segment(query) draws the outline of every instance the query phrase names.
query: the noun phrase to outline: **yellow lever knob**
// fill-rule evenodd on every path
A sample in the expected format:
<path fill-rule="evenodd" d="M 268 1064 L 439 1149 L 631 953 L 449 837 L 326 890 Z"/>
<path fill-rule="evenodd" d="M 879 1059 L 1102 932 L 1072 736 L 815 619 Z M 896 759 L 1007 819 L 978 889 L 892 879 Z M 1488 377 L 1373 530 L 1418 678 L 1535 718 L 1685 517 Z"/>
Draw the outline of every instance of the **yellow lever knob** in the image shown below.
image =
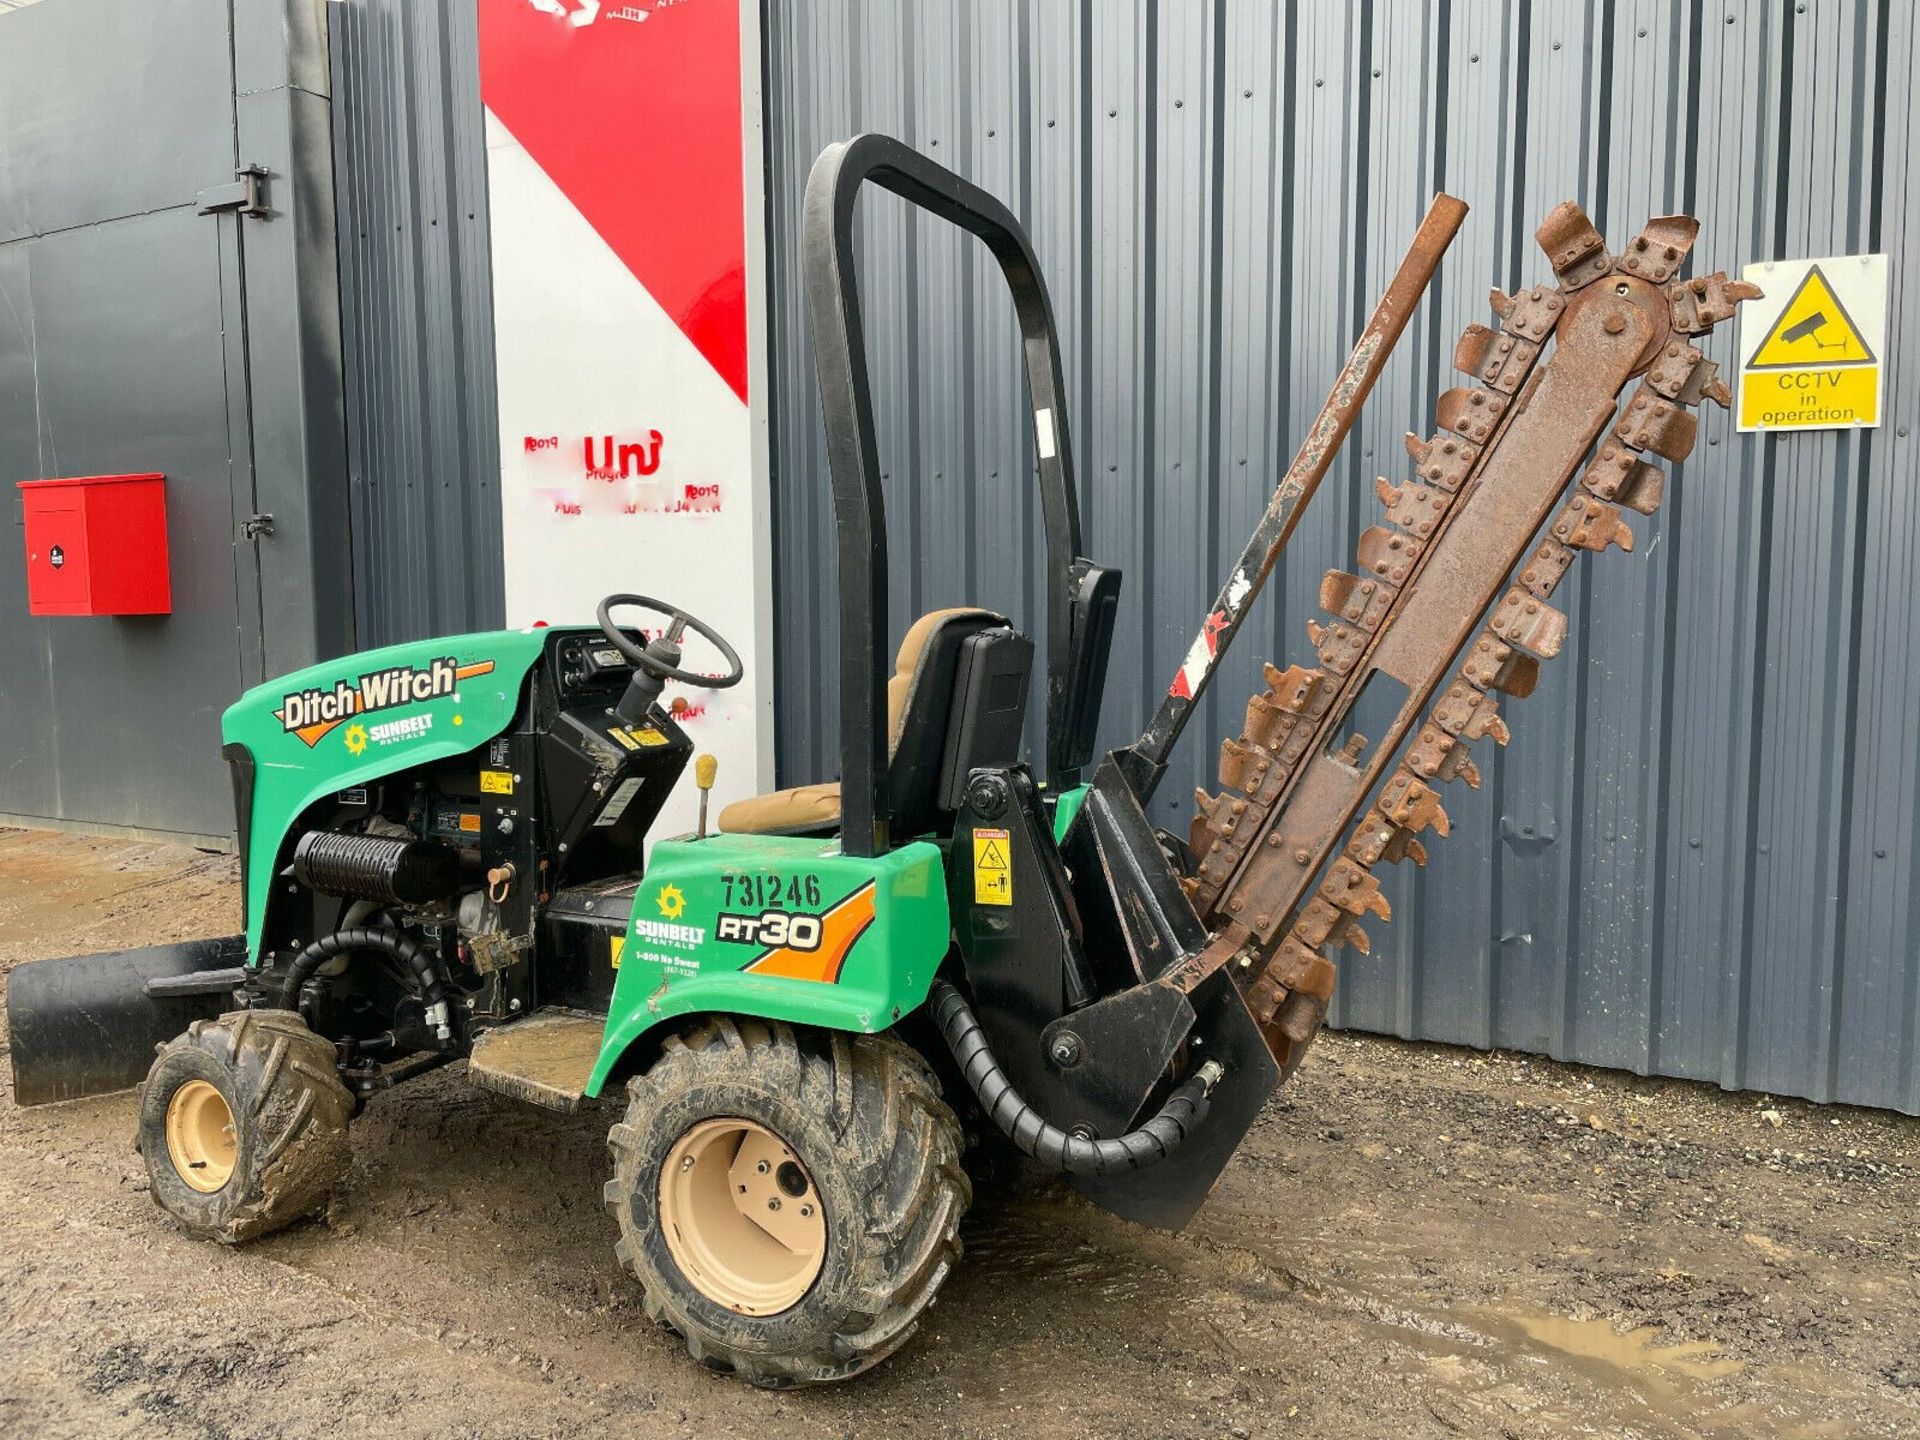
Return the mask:
<path fill-rule="evenodd" d="M 718 761 L 712 754 L 704 753 L 697 757 L 694 768 L 696 785 L 701 791 L 709 790 L 716 781 Z"/>

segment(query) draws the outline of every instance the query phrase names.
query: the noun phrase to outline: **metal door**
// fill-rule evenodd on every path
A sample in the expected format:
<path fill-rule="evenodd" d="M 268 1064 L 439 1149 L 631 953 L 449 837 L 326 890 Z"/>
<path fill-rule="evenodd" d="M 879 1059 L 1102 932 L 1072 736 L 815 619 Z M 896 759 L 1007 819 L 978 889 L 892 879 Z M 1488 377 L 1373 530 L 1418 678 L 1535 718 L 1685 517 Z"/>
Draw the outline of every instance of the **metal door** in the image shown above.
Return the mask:
<path fill-rule="evenodd" d="M 303 313 L 315 298 L 299 277 L 278 274 L 284 233 L 294 226 L 302 91 L 292 71 L 303 10 L 323 27 L 323 8 L 284 1 L 52 0 L 0 17 L 0 481 L 18 519 L 16 480 L 150 470 L 165 473 L 174 612 L 144 618 L 27 618 L 19 529 L 9 530 L 0 557 L 0 814 L 216 837 L 231 832 L 231 803 L 219 756 L 218 715 L 246 685 L 322 651 L 339 627 L 313 623 L 328 525 L 312 523 L 306 433 L 327 431 L 326 335 L 334 335 L 332 411 L 338 424 L 337 319 L 318 325 L 318 364 Z M 262 495 L 263 469 L 279 470 L 281 493 Z M 258 158 L 268 178 L 239 180 L 235 172 Z M 260 119 L 258 147 L 242 144 L 250 114 Z M 275 277 L 263 301 L 249 268 Z M 277 534 L 296 543 L 262 559 Z"/>

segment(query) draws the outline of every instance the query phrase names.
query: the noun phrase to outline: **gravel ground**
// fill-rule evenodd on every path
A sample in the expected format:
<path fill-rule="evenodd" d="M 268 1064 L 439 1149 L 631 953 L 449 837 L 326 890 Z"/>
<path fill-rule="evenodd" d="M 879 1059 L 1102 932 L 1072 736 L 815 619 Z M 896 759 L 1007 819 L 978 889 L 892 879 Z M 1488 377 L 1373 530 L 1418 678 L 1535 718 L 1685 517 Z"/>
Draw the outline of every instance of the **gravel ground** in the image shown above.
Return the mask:
<path fill-rule="evenodd" d="M 1260 1121 L 1194 1225 L 1173 1236 L 1114 1221 L 1064 1192 L 983 1195 L 964 1230 L 968 1254 L 919 1336 L 881 1371 L 837 1389 L 775 1396 L 705 1374 L 644 1317 L 599 1204 L 609 1107 L 559 1117 L 472 1089 L 456 1066 L 377 1099 L 355 1124 L 352 1178 L 326 1216 L 236 1251 L 187 1241 L 147 1200 L 128 1094 L 23 1111 L 0 1089 L 0 1435 L 175 1437 L 686 1435 L 820 1436 L 1884 1436 L 1920 1434 L 1920 1245 L 1913 1228 L 1920 1121 L 1474 1052 L 1329 1035 Z M 0 969 L 35 958 L 230 931 L 238 906 L 233 861 L 174 846 L 0 831 Z"/>

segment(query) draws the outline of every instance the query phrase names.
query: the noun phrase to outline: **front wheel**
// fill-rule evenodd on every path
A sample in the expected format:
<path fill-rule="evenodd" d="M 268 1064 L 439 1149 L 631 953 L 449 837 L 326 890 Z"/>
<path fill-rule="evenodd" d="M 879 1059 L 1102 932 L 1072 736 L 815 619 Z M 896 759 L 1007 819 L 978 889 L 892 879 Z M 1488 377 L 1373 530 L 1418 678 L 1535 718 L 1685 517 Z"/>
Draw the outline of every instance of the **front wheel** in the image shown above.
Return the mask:
<path fill-rule="evenodd" d="M 958 1224 L 972 1193 L 959 1163 L 961 1128 L 920 1056 L 896 1039 L 799 1030 L 777 1022 L 717 1017 L 667 1039 L 657 1062 L 630 1083 L 627 1114 L 608 1136 L 615 1171 L 604 1198 L 621 1231 L 615 1254 L 644 1289 L 648 1313 L 680 1334 L 697 1360 L 769 1388 L 836 1381 L 866 1370 L 906 1342 L 959 1256 Z"/>
<path fill-rule="evenodd" d="M 232 1244 L 274 1231 L 322 1206 L 351 1161 L 347 1127 L 354 1099 L 336 1075 L 334 1047 L 290 1011 L 237 1011 L 212 1020 L 197 1020 L 185 1033 L 162 1047 L 141 1088 L 137 1143 L 148 1168 L 152 1198 L 191 1234 Z"/>

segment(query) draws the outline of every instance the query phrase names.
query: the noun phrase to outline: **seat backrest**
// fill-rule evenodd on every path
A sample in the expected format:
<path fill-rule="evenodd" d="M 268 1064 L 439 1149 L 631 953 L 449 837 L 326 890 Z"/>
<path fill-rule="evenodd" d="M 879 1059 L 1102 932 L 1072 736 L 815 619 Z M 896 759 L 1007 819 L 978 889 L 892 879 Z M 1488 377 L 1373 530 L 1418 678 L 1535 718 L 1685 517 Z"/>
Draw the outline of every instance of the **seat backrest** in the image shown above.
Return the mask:
<path fill-rule="evenodd" d="M 1032 644 L 1013 634 L 1005 617 L 989 610 L 963 607 L 930 612 L 910 628 L 898 652 L 895 672 L 888 684 L 889 755 L 889 790 L 894 835 L 904 838 L 939 828 L 943 816 L 954 808 L 942 794 L 942 773 L 952 765 L 949 755 L 957 701 L 964 698 L 959 680 L 964 655 L 973 661 L 990 649 L 1002 657 L 997 669 L 1006 671 L 1006 645 L 967 643 L 995 631 L 1024 649 L 1026 663 L 1017 676 L 1017 708 L 1011 719 L 1015 736 L 1023 717 Z M 1014 683 L 1001 674 L 996 689 L 1009 699 Z"/>

